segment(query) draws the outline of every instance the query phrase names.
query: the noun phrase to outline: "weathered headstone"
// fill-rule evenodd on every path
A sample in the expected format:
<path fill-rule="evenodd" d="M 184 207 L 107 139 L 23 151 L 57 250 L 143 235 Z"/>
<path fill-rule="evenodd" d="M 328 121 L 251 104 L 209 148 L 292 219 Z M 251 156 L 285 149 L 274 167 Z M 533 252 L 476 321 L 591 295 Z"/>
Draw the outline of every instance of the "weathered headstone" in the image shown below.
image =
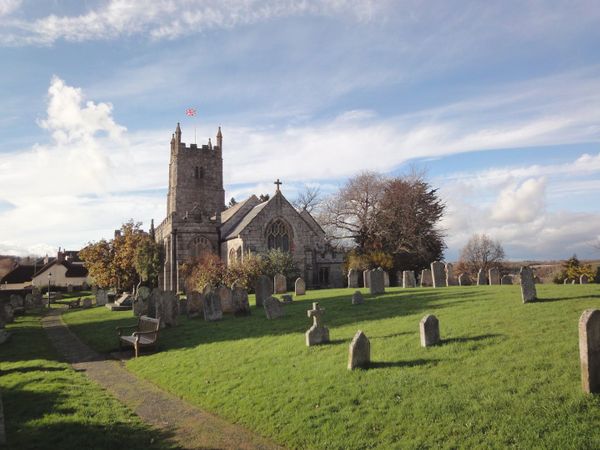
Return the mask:
<path fill-rule="evenodd" d="M 579 322 L 579 341 L 580 361 L 583 391 L 587 393 L 600 393 L 600 310 L 596 309 L 587 309 L 581 316 Z"/>
<path fill-rule="evenodd" d="M 276 274 L 274 278 L 274 293 L 277 294 L 281 294 L 287 292 L 287 282 L 286 277 L 282 274 Z"/>
<path fill-rule="evenodd" d="M 203 308 L 204 319 L 207 321 L 216 321 L 222 319 L 223 315 L 220 298 L 218 294 L 214 290 L 210 290 L 204 293 L 203 298 Z"/>
<path fill-rule="evenodd" d="M 446 287 L 445 265 L 441 262 L 437 261 L 431 263 L 431 271 L 433 282 L 433 287 L 435 288 Z"/>
<path fill-rule="evenodd" d="M 188 318 L 198 317 L 197 316 L 202 313 L 203 301 L 203 294 L 196 291 L 192 291 L 187 294 L 188 305 L 187 303 L 187 314 Z"/>
<path fill-rule="evenodd" d="M 422 347 L 427 347 L 439 344 L 440 340 L 439 321 L 434 315 L 426 315 L 420 322 L 420 339 Z"/>
<path fill-rule="evenodd" d="M 177 326 L 180 313 L 179 296 L 175 291 L 165 291 L 162 296 L 163 303 L 164 319 L 165 325 L 171 327 Z"/>
<path fill-rule="evenodd" d="M 453 266 L 450 262 L 445 264 L 446 285 L 447 286 L 453 286 L 457 285 L 457 280 L 454 274 L 454 271 Z"/>
<path fill-rule="evenodd" d="M 31 309 L 35 307 L 34 304 L 33 296 L 31 293 L 27 293 L 24 298 L 24 303 L 26 310 Z"/>
<path fill-rule="evenodd" d="M 135 297 L 133 301 L 133 312 L 136 317 L 139 317 L 143 315 L 148 315 L 149 303 L 151 292 L 150 288 L 146 286 L 140 286 L 137 290 Z"/>
<path fill-rule="evenodd" d="M 363 285 L 365 288 L 369 288 L 370 280 L 370 270 L 364 270 L 363 273 Z"/>
<path fill-rule="evenodd" d="M 92 307 L 92 299 L 88 297 L 87 297 L 83 299 L 82 300 L 82 308 L 87 309 Z"/>
<path fill-rule="evenodd" d="M 572 283 L 573 285 L 578 284 L 578 280 L 575 279 L 571 281 L 571 285 Z"/>
<path fill-rule="evenodd" d="M 385 293 L 384 274 L 384 270 L 380 267 L 375 270 L 370 270 L 370 284 L 369 288 L 370 290 L 370 294 L 381 294 Z"/>
<path fill-rule="evenodd" d="M 412 271 L 403 271 L 402 274 L 402 282 L 403 288 L 412 288 L 416 287 L 416 283 L 414 271 L 410 270 Z"/>
<path fill-rule="evenodd" d="M 588 276 L 584 274 L 580 276 L 580 284 L 588 284 Z"/>
<path fill-rule="evenodd" d="M 281 302 L 275 297 L 271 296 L 265 300 L 263 307 L 264 307 L 266 318 L 270 320 L 279 318 L 285 316 L 285 311 Z"/>
<path fill-rule="evenodd" d="M 353 370 L 357 368 L 367 368 L 370 364 L 370 343 L 368 338 L 360 329 L 355 335 L 349 347 L 348 370 Z"/>
<path fill-rule="evenodd" d="M 67 286 L 67 291 L 68 293 L 72 293 L 74 290 L 74 289 L 73 285 L 69 284 Z"/>
<path fill-rule="evenodd" d="M 513 278 L 509 275 L 503 275 L 500 281 L 501 286 L 502 285 L 512 285 L 513 283 Z"/>
<path fill-rule="evenodd" d="M 358 291 L 355 291 L 352 297 L 352 303 L 353 305 L 362 304 L 364 303 L 364 298 L 361 292 L 357 290 Z"/>
<path fill-rule="evenodd" d="M 389 275 L 387 271 L 385 271 L 383 272 L 384 282 L 384 287 L 386 288 L 390 287 L 390 280 Z"/>
<path fill-rule="evenodd" d="M 359 282 L 358 284 L 359 278 L 359 274 L 358 270 L 354 269 L 350 269 L 348 272 L 348 287 L 351 288 L 358 288 L 359 286 Z"/>
<path fill-rule="evenodd" d="M 10 302 L 4 302 L 4 304 L 3 305 L 1 301 L 0 304 L 0 308 L 2 308 L 3 312 L 4 322 L 6 323 L 10 323 L 14 322 L 14 310 Z"/>
<path fill-rule="evenodd" d="M 308 317 L 313 319 L 313 325 L 305 334 L 307 346 L 311 346 L 329 342 L 329 329 L 322 324 L 322 315 L 324 315 L 325 309 L 319 307 L 318 302 L 313 302 L 313 310 L 308 310 L 307 313 Z"/>
<path fill-rule="evenodd" d="M 489 269 L 488 274 L 488 280 L 490 285 L 499 285 L 500 283 L 500 272 L 496 267 Z"/>
<path fill-rule="evenodd" d="M 25 311 L 25 303 L 23 297 L 17 294 L 13 294 L 11 295 L 10 296 L 10 302 L 13 308 L 13 313 L 16 315 L 23 314 Z"/>
<path fill-rule="evenodd" d="M 108 302 L 108 294 L 106 290 L 98 288 L 95 295 L 96 297 L 96 305 L 99 306 L 103 306 L 107 304 Z"/>
<path fill-rule="evenodd" d="M 44 306 L 43 297 L 40 289 L 36 287 L 35 286 L 32 290 L 32 294 L 34 307 L 39 308 Z"/>
<path fill-rule="evenodd" d="M 295 282 L 295 295 L 298 296 L 305 295 L 306 291 L 306 286 L 305 281 L 301 278 L 297 278 Z"/>
<path fill-rule="evenodd" d="M 148 303 L 148 311 L 147 316 L 154 318 L 159 318 L 158 313 L 160 308 L 162 308 L 162 290 L 157 288 L 152 289 Z M 161 323 L 161 328 L 164 328 L 164 323 Z"/>
<path fill-rule="evenodd" d="M 528 266 L 524 266 L 520 268 L 521 287 L 523 304 L 537 300 L 537 295 L 535 285 L 533 273 L 532 269 Z"/>
<path fill-rule="evenodd" d="M 432 284 L 432 280 L 431 271 L 428 269 L 423 269 L 421 273 L 420 282 L 420 286 L 423 287 L 430 287 L 434 284 Z"/>
<path fill-rule="evenodd" d="M 256 301 L 256 306 L 263 306 L 265 300 L 273 295 L 273 284 L 271 280 L 266 275 L 262 275 L 258 277 L 255 285 Z"/>
<path fill-rule="evenodd" d="M 563 282 L 564 286 L 565 285 L 569 283 L 569 281 L 566 277 Z"/>
<path fill-rule="evenodd" d="M 458 277 L 458 282 L 459 286 L 470 286 L 472 283 L 470 276 L 466 273 L 461 273 Z"/>
<path fill-rule="evenodd" d="M 217 294 L 219 295 L 221 303 L 221 308 L 223 313 L 233 313 L 234 311 L 231 290 L 227 287 L 222 285 L 217 288 Z"/>
<path fill-rule="evenodd" d="M 251 314 L 247 291 L 240 283 L 236 281 L 232 285 L 231 289 L 232 295 L 233 310 L 235 316 L 246 316 Z"/>
<path fill-rule="evenodd" d="M 478 286 L 487 285 L 488 283 L 487 277 L 483 269 L 479 269 L 477 276 L 477 284 Z"/>

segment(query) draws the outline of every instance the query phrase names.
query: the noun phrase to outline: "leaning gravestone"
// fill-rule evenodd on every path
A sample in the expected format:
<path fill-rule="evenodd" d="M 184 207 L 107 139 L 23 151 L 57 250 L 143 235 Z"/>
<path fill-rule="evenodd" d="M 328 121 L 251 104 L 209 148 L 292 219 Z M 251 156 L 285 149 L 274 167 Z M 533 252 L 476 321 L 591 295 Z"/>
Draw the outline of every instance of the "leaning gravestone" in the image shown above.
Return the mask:
<path fill-rule="evenodd" d="M 461 273 L 458 278 L 458 282 L 459 286 L 468 286 L 472 285 L 472 282 L 470 277 L 469 274 L 465 273 Z"/>
<path fill-rule="evenodd" d="M 430 287 L 432 286 L 432 282 L 431 271 L 428 269 L 423 269 L 421 273 L 420 284 L 421 287 Z"/>
<path fill-rule="evenodd" d="M 6 443 L 6 436 L 4 423 L 4 419 L 3 406 L 1 396 L 0 399 L 0 445 L 4 446 Z"/>
<path fill-rule="evenodd" d="M 444 263 L 436 261 L 431 263 L 431 271 L 433 282 L 433 287 L 435 288 L 446 287 L 445 274 L 445 267 Z"/>
<path fill-rule="evenodd" d="M 370 270 L 364 270 L 363 273 L 363 285 L 365 288 L 369 288 L 370 286 Z"/>
<path fill-rule="evenodd" d="M 258 277 L 255 285 L 256 301 L 256 306 L 263 306 L 264 302 L 267 298 L 271 297 L 273 293 L 273 284 L 269 278 L 264 275 Z"/>
<path fill-rule="evenodd" d="M 134 316 L 139 317 L 143 315 L 148 315 L 149 303 L 151 292 L 150 288 L 146 286 L 140 286 L 137 290 L 135 297 L 133 301 L 133 312 Z"/>
<path fill-rule="evenodd" d="M 445 264 L 446 285 L 447 286 L 453 286 L 457 285 L 457 281 L 455 276 L 454 273 L 453 266 L 450 262 Z"/>
<path fill-rule="evenodd" d="M 402 282 L 403 288 L 412 288 L 416 287 L 416 283 L 414 271 L 403 271 L 402 274 Z"/>
<path fill-rule="evenodd" d="M 105 306 L 108 302 L 108 294 L 106 290 L 102 289 L 97 289 L 95 294 L 96 298 L 96 305 L 99 306 Z"/>
<path fill-rule="evenodd" d="M 358 291 L 355 291 L 352 297 L 352 303 L 353 305 L 362 304 L 364 303 L 364 298 L 361 292 L 357 290 Z"/>
<path fill-rule="evenodd" d="M 295 295 L 298 296 L 305 295 L 306 291 L 306 286 L 305 281 L 301 278 L 297 278 L 295 282 Z"/>
<path fill-rule="evenodd" d="M 286 277 L 282 274 L 276 274 L 274 278 L 274 293 L 277 294 L 281 294 L 286 292 L 287 290 L 287 282 Z"/>
<path fill-rule="evenodd" d="M 378 269 L 370 271 L 370 284 L 369 288 L 370 290 L 370 294 L 381 294 L 385 293 L 385 289 L 384 272 L 380 266 Z"/>
<path fill-rule="evenodd" d="M 600 310 L 589 309 L 584 311 L 579 321 L 579 339 L 580 361 L 583 391 L 587 393 L 600 393 Z"/>
<path fill-rule="evenodd" d="M 233 308 L 233 312 L 235 316 L 246 316 L 251 314 L 248 298 L 247 290 L 237 281 L 233 283 L 231 288 Z"/>
<path fill-rule="evenodd" d="M 483 269 L 481 269 L 478 271 L 477 280 L 477 284 L 478 286 L 487 285 L 488 283 L 488 281 L 485 273 Z"/>
<path fill-rule="evenodd" d="M 223 316 L 220 299 L 219 295 L 213 290 L 210 290 L 204 294 L 203 299 L 203 309 L 204 317 L 206 321 L 214 321 L 221 320 Z"/>
<path fill-rule="evenodd" d="M 223 313 L 233 313 L 234 309 L 233 306 L 232 295 L 231 291 L 228 287 L 224 286 L 219 286 L 217 289 L 217 294 L 219 295 L 221 303 L 221 308 Z"/>
<path fill-rule="evenodd" d="M 588 284 L 588 276 L 584 274 L 580 276 L 580 284 Z"/>
<path fill-rule="evenodd" d="M 308 317 L 313 319 L 313 325 L 305 334 L 307 346 L 311 346 L 329 342 L 329 329 L 322 324 L 322 315 L 324 315 L 325 309 L 319 307 L 318 302 L 313 302 L 313 309 L 307 311 Z"/>
<path fill-rule="evenodd" d="M 265 300 L 263 307 L 264 307 L 266 318 L 270 320 L 279 318 L 285 316 L 285 311 L 281 302 L 275 297 L 271 296 Z"/>
<path fill-rule="evenodd" d="M 188 318 L 197 317 L 202 311 L 203 298 L 203 294 L 196 291 L 192 291 L 187 294 L 188 305 L 187 303 L 187 314 Z"/>
<path fill-rule="evenodd" d="M 349 347 L 348 370 L 353 370 L 357 368 L 367 368 L 370 364 L 370 344 L 369 340 L 363 332 L 359 330 L 355 335 Z"/>
<path fill-rule="evenodd" d="M 528 266 L 524 266 L 520 268 L 521 287 L 523 304 L 537 300 L 537 295 L 535 285 L 534 277 L 532 269 Z"/>
<path fill-rule="evenodd" d="M 500 283 L 500 273 L 498 269 L 496 268 L 490 268 L 488 272 L 488 276 L 489 284 L 492 285 L 499 285 Z"/>
<path fill-rule="evenodd" d="M 426 315 L 420 322 L 420 339 L 422 347 L 427 347 L 439 344 L 440 342 L 439 322 L 437 318 L 433 315 Z"/>
<path fill-rule="evenodd" d="M 359 281 L 359 272 L 355 269 L 350 269 L 348 273 L 348 288 L 358 288 L 359 286 L 358 279 Z"/>
<path fill-rule="evenodd" d="M 513 280 L 511 276 L 509 275 L 503 275 L 500 281 L 501 286 L 502 285 L 511 285 L 513 284 Z"/>

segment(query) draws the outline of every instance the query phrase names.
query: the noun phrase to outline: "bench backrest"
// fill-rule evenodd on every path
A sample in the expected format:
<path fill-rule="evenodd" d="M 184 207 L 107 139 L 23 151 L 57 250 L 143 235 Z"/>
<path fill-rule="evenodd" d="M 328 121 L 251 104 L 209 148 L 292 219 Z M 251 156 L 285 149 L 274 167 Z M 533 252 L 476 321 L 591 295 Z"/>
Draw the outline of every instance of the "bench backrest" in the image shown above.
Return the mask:
<path fill-rule="evenodd" d="M 140 316 L 138 323 L 138 331 L 143 332 L 155 332 L 155 335 L 146 335 L 147 338 L 157 340 L 158 334 L 160 327 L 160 320 L 146 316 Z"/>

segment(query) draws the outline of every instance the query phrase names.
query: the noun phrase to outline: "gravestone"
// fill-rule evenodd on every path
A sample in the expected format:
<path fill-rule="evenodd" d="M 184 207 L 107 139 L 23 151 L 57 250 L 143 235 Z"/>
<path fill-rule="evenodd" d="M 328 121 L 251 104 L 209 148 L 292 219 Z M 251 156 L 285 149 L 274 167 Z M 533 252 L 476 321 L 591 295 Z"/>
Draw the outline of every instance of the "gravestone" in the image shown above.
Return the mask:
<path fill-rule="evenodd" d="M 432 280 L 431 271 L 428 269 L 423 269 L 421 273 L 420 284 L 421 287 L 431 287 L 432 285 Z"/>
<path fill-rule="evenodd" d="M 503 275 L 500 281 L 501 286 L 502 285 L 511 285 L 513 284 L 513 280 L 511 276 L 509 275 Z"/>
<path fill-rule="evenodd" d="M 34 308 L 34 305 L 33 296 L 31 293 L 27 293 L 24 298 L 24 302 L 26 310 Z"/>
<path fill-rule="evenodd" d="M 298 296 L 305 295 L 306 291 L 306 286 L 305 281 L 301 278 L 297 278 L 295 282 L 295 295 Z"/>
<path fill-rule="evenodd" d="M 147 316 L 154 318 L 158 318 L 157 310 L 161 307 L 160 302 L 161 304 L 162 291 L 158 288 L 152 289 L 148 303 L 148 311 Z M 164 324 L 161 323 L 161 327 L 164 327 Z"/>
<path fill-rule="evenodd" d="M 370 280 L 370 270 L 364 270 L 363 273 L 363 285 L 365 288 L 369 288 Z"/>
<path fill-rule="evenodd" d="M 500 273 L 498 269 L 496 268 L 490 268 L 488 272 L 488 276 L 489 284 L 492 285 L 500 285 Z"/>
<path fill-rule="evenodd" d="M 468 273 L 461 273 L 458 278 L 458 282 L 459 286 L 468 286 L 472 285 L 472 281 Z"/>
<path fill-rule="evenodd" d="M 587 309 L 581 316 L 579 322 L 579 341 L 580 361 L 583 391 L 587 393 L 600 393 L 600 310 L 596 309 Z"/>
<path fill-rule="evenodd" d="M 329 329 L 322 324 L 322 317 L 325 313 L 325 309 L 319 307 L 318 302 L 313 302 L 313 310 L 308 310 L 307 313 L 308 317 L 313 319 L 313 324 L 309 330 L 305 334 L 307 346 L 311 346 L 329 342 Z"/>
<path fill-rule="evenodd" d="M 569 280 L 568 279 L 564 279 L 563 284 L 565 285 L 569 283 Z"/>
<path fill-rule="evenodd" d="M 370 364 L 370 344 L 369 340 L 363 332 L 359 330 L 355 335 L 349 347 L 348 370 L 353 370 L 357 368 L 367 368 Z"/>
<path fill-rule="evenodd" d="M 146 286 L 140 286 L 137 290 L 135 297 L 133 301 L 133 312 L 134 316 L 139 317 L 143 315 L 148 315 L 149 303 L 151 292 L 150 288 Z"/>
<path fill-rule="evenodd" d="M 416 287 L 416 283 L 414 271 L 403 271 L 402 274 L 402 284 L 404 288 L 412 288 Z"/>
<path fill-rule="evenodd" d="M 262 275 L 258 277 L 255 285 L 256 301 L 256 306 L 263 306 L 264 302 L 267 298 L 271 297 L 273 293 L 273 284 L 269 278 L 269 277 Z"/>
<path fill-rule="evenodd" d="M 67 292 L 69 293 L 73 293 L 74 290 L 73 285 L 69 284 L 67 286 Z"/>
<path fill-rule="evenodd" d="M 370 284 L 369 288 L 370 290 L 370 294 L 381 294 L 385 293 L 384 274 L 383 268 L 379 267 L 378 269 L 370 271 Z"/>
<path fill-rule="evenodd" d="M 457 280 L 454 274 L 453 266 L 450 262 L 445 264 L 446 285 L 447 286 L 453 286 L 457 285 Z"/>
<path fill-rule="evenodd" d="M 276 274 L 274 278 L 274 293 L 277 294 L 281 294 L 287 292 L 287 283 L 286 278 L 284 275 L 280 274 Z"/>
<path fill-rule="evenodd" d="M 265 300 L 263 307 L 264 307 L 266 318 L 270 320 L 279 318 L 285 316 L 285 311 L 281 302 L 275 297 L 271 296 Z"/>
<path fill-rule="evenodd" d="M 217 294 L 219 295 L 221 303 L 221 308 L 223 313 L 233 313 L 234 310 L 233 306 L 232 295 L 231 291 L 228 287 L 220 285 L 217 289 Z"/>
<path fill-rule="evenodd" d="M 6 443 L 6 434 L 5 430 L 4 419 L 3 406 L 1 396 L 0 399 L 0 446 L 4 446 Z"/>
<path fill-rule="evenodd" d="M 576 283 L 577 285 L 577 279 L 576 281 L 575 279 L 571 281 L 571 284 L 575 285 Z"/>
<path fill-rule="evenodd" d="M 384 286 L 385 288 L 389 288 L 390 286 L 390 280 L 389 275 L 387 271 L 385 271 L 383 272 L 384 282 Z"/>
<path fill-rule="evenodd" d="M 202 313 L 203 298 L 203 294 L 196 291 L 192 291 L 187 294 L 188 305 L 187 303 L 187 314 L 188 318 L 193 318 L 197 316 Z"/>
<path fill-rule="evenodd" d="M 10 296 L 10 302 L 13 308 L 13 313 L 16 315 L 21 314 L 25 312 L 25 305 L 23 297 L 17 294 L 13 294 L 11 295 Z"/>
<path fill-rule="evenodd" d="M 487 277 L 483 269 L 479 269 L 477 276 L 477 284 L 478 286 L 487 285 L 488 283 Z"/>
<path fill-rule="evenodd" d="M 588 284 L 588 276 L 584 274 L 580 276 L 580 284 Z"/>
<path fill-rule="evenodd" d="M 232 294 L 233 312 L 235 316 L 247 316 L 251 314 L 250 305 L 249 306 L 248 295 L 246 289 L 242 286 L 240 282 L 237 281 L 232 284 L 231 290 Z"/>
<path fill-rule="evenodd" d="M 433 286 L 435 288 L 446 287 L 445 265 L 441 262 L 437 261 L 431 263 L 431 272 L 432 276 Z"/>
<path fill-rule="evenodd" d="M 427 347 L 439 344 L 440 342 L 439 322 L 437 318 L 433 315 L 426 315 L 420 322 L 420 339 L 422 347 Z"/>
<path fill-rule="evenodd" d="M 520 268 L 521 288 L 523 304 L 534 301 L 537 299 L 534 277 L 532 269 L 528 266 L 524 266 Z"/>
<path fill-rule="evenodd" d="M 173 327 L 177 326 L 180 312 L 179 297 L 175 291 L 165 291 L 162 293 L 163 317 L 160 318 L 166 326 Z"/>
<path fill-rule="evenodd" d="M 40 289 L 36 287 L 35 286 L 32 290 L 33 303 L 34 307 L 39 308 L 44 306 L 43 297 Z"/>
<path fill-rule="evenodd" d="M 5 302 L 2 304 L 1 300 L 0 303 L 0 308 L 2 308 L 4 315 L 3 313 L 5 323 L 10 323 L 14 322 L 14 310 L 10 302 Z"/>
<path fill-rule="evenodd" d="M 355 269 L 350 269 L 348 273 L 348 288 L 358 288 L 359 286 L 359 272 Z"/>
<path fill-rule="evenodd" d="M 204 293 L 203 298 L 203 304 L 202 308 L 205 321 L 214 321 L 221 320 L 223 316 L 221 305 L 220 297 L 214 290 L 210 289 Z"/>
<path fill-rule="evenodd" d="M 92 307 L 92 299 L 88 297 L 89 298 L 86 298 L 82 299 L 82 308 L 87 309 Z"/>
<path fill-rule="evenodd" d="M 364 303 L 364 298 L 361 292 L 357 290 L 358 291 L 355 291 L 352 297 L 352 303 L 353 305 L 362 304 Z"/>
<path fill-rule="evenodd" d="M 284 303 L 291 303 L 293 302 L 293 298 L 291 294 L 283 294 L 281 297 L 281 302 Z"/>
<path fill-rule="evenodd" d="M 107 304 L 108 302 L 108 294 L 106 290 L 98 288 L 95 295 L 96 299 L 96 305 L 99 306 L 103 306 Z"/>

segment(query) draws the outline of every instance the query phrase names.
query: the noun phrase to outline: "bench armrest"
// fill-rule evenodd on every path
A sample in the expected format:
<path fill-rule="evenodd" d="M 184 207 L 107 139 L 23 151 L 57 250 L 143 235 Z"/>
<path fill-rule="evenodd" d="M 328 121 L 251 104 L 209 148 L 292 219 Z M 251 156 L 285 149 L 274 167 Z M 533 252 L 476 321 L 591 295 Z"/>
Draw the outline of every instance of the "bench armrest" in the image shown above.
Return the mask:
<path fill-rule="evenodd" d="M 131 335 L 135 337 L 138 336 L 154 334 L 158 334 L 158 329 L 157 331 L 153 331 L 139 332 L 135 332 Z"/>
<path fill-rule="evenodd" d="M 121 335 L 122 330 L 129 329 L 137 328 L 138 327 L 137 323 L 136 325 L 126 326 L 116 327 L 116 330 L 118 333 L 120 337 Z"/>

